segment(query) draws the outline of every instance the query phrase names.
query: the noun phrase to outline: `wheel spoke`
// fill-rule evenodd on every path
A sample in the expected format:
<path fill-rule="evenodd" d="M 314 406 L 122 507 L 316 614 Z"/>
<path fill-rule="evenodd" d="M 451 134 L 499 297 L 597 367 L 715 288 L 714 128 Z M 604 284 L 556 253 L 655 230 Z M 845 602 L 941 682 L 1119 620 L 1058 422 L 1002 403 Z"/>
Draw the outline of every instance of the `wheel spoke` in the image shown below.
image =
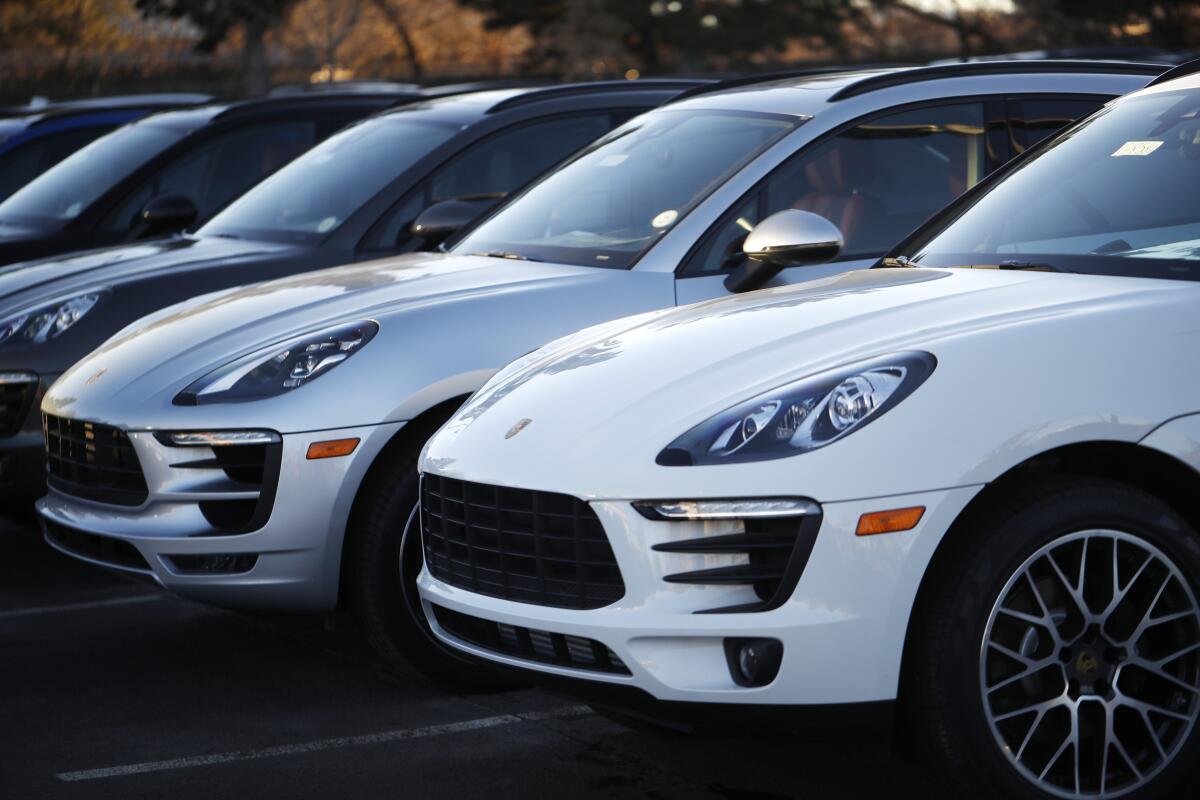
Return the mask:
<path fill-rule="evenodd" d="M 1139 658 L 1132 658 L 1121 667 L 1132 666 L 1136 666 L 1152 674 L 1173 684 L 1178 687 L 1195 694 L 1200 694 L 1200 688 L 1197 687 L 1173 675 L 1160 666 L 1158 662 L 1151 661 Z"/>
<path fill-rule="evenodd" d="M 1153 557 L 1148 555 L 1131 579 L 1122 587 L 1120 587 L 1117 570 L 1117 546 L 1115 541 L 1113 549 L 1114 555 L 1114 572 L 1113 576 L 1114 596 L 1102 613 L 1100 617 L 1107 619 L 1127 596 L 1144 572 L 1154 561 Z"/>
<path fill-rule="evenodd" d="M 1037 713 L 1037 719 L 1034 724 L 1046 713 L 1054 708 L 1066 705 L 1062 697 L 1047 701 L 1033 704 L 999 715 L 994 718 L 998 723 L 1013 718 L 1036 711 Z"/>
<path fill-rule="evenodd" d="M 1081 589 L 1074 586 L 1063 572 L 1052 554 L 1047 554 L 1047 560 L 1074 603 L 1085 622 L 1092 622 L 1093 616 L 1091 612 L 1083 598 Z"/>
<path fill-rule="evenodd" d="M 1053 767 L 1060 759 L 1065 751 L 1072 743 L 1072 734 L 1068 733 L 1064 738 L 1063 743 L 1046 764 L 1039 776 L 1039 780 L 1044 780 L 1046 776 Z"/>
<path fill-rule="evenodd" d="M 1003 607 L 999 607 L 998 611 L 1003 614 L 1028 623 L 1032 625 L 1047 627 L 1056 634 L 1055 627 L 1052 621 L 1047 617 L 1040 617 Z"/>
<path fill-rule="evenodd" d="M 1044 619 L 1052 622 L 1052 618 L 1051 613 L 1037 585 L 1037 583 L 1028 569 L 1023 571 L 1023 575 L 1028 583 L 1042 613 Z"/>
<path fill-rule="evenodd" d="M 1125 643 L 1131 646 L 1136 644 L 1147 629 L 1153 625 L 1153 612 L 1173 579 L 1173 575 L 1168 573 L 1164 578 L 1159 586 L 1142 619 L 1127 639 Z"/>
<path fill-rule="evenodd" d="M 1116 705 L 1129 707 L 1144 715 L 1152 712 L 1181 721 L 1188 721 L 1192 718 L 1189 715 L 1166 708 L 1158 704 L 1133 698 L 1126 695 L 1122 695 L 1116 701 Z"/>
<path fill-rule="evenodd" d="M 1044 719 L 1048 709 L 1039 709 L 1034 720 L 1022 741 L 1021 745 L 1015 756 L 1016 760 L 1020 762 L 1024 753 L 1026 748 Z"/>

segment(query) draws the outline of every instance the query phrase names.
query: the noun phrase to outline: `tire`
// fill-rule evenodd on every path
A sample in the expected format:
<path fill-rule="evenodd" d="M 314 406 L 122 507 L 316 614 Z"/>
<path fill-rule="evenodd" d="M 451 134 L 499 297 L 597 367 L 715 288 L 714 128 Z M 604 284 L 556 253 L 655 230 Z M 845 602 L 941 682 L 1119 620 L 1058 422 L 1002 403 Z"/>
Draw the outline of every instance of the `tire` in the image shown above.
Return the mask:
<path fill-rule="evenodd" d="M 1194 797 L 1200 753 L 1200 648 L 1200 581 L 1200 537 L 1181 516 L 1155 497 L 1126 485 L 1104 481 L 1062 478 L 1013 491 L 972 516 L 957 536 L 947 560 L 939 560 L 940 583 L 921 607 L 902 694 L 905 719 L 931 763 L 933 776 L 947 783 L 952 796 L 1036 800 L 1058 797 L 1131 798 L 1142 800 Z M 1163 658 L 1179 686 L 1133 662 Z M 1148 698 L 1180 716 L 1172 717 L 1128 705 Z M 1149 625 L 1150 636 L 1136 631 L 1150 613 L 1155 620 L 1176 613 L 1179 618 Z M 1137 771 L 1132 771 L 1109 735 L 1131 754 Z M 1084 590 L 1075 606 L 1067 584 Z M 1069 735 L 1073 724 L 1080 733 L 1078 748 Z M 1156 733 L 1142 724 L 1143 717 L 1158 725 Z M 1108 728 L 1108 708 L 1118 723 Z"/>
<path fill-rule="evenodd" d="M 397 447 L 383 453 L 364 484 L 348 530 L 346 592 L 352 613 L 372 651 L 388 672 L 451 689 L 478 692 L 502 691 L 521 685 L 493 671 L 484 662 L 453 652 L 438 641 L 430 629 L 417 593 L 416 580 L 423 566 L 423 554 L 416 513 L 419 487 L 415 450 Z"/>

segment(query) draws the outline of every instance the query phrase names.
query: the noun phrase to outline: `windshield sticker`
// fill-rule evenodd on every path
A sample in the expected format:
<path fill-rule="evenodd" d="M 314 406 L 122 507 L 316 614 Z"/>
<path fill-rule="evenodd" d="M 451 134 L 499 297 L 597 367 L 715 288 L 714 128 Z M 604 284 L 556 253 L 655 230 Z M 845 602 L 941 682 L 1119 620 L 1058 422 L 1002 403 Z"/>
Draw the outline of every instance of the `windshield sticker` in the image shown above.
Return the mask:
<path fill-rule="evenodd" d="M 1129 156 L 1147 156 L 1162 146 L 1163 141 L 1128 141 L 1112 153 L 1112 157 Z"/>
<path fill-rule="evenodd" d="M 658 229 L 665 228 L 672 224 L 678 217 L 678 212 L 673 209 L 668 209 L 656 215 L 651 222 L 652 227 Z"/>
<path fill-rule="evenodd" d="M 317 227 L 317 232 L 322 233 L 327 232 L 333 228 L 337 223 L 337 217 L 333 216 L 328 216 L 320 221 Z"/>

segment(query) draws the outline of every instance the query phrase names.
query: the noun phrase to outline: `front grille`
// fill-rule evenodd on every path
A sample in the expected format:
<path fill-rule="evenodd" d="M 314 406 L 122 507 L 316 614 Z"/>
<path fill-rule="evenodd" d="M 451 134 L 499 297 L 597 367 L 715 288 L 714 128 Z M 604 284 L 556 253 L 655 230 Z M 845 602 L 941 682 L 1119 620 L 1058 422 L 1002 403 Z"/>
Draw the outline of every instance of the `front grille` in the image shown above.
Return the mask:
<path fill-rule="evenodd" d="M 127 435 L 115 427 L 59 417 L 46 414 L 43 419 L 47 458 L 48 483 L 58 491 L 89 500 L 123 506 L 137 506 L 146 501 L 148 490 L 137 455 Z"/>
<path fill-rule="evenodd" d="M 426 475 L 422 479 L 422 518 L 426 563 L 433 576 L 448 584 L 492 597 L 533 604 L 574 609 L 593 609 L 608 605 L 623 597 L 625 589 L 618 565 L 599 519 L 585 502 L 566 495 L 506 488 Z"/>
<path fill-rule="evenodd" d="M 38 386 L 38 380 L 34 375 L 18 374 L 0 374 L 0 437 L 8 437 L 17 434 L 21 429 Z"/>
<path fill-rule="evenodd" d="M 110 566 L 144 572 L 151 572 L 150 565 L 133 545 L 123 540 L 87 533 L 46 520 L 46 536 L 51 543 L 70 553 Z"/>
<path fill-rule="evenodd" d="M 630 671 L 613 651 L 601 643 L 587 638 L 532 629 L 500 623 L 463 614 L 437 605 L 433 605 L 434 614 L 442 629 L 459 639 L 489 651 L 532 661 L 570 668 L 624 675 L 631 675 Z"/>

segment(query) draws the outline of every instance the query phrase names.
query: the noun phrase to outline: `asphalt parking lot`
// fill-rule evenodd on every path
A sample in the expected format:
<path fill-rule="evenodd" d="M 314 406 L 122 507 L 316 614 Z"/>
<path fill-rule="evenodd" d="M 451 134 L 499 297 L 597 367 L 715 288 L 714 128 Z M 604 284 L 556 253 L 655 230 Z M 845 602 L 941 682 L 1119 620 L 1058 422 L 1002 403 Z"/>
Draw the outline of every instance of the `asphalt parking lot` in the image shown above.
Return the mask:
<path fill-rule="evenodd" d="M 601 718 L 569 699 L 533 690 L 464 697 L 382 675 L 357 649 L 314 627 L 276 624 L 196 605 L 62 558 L 31 536 L 8 529 L 0 535 L 0 799 L 32 798 L 409 797 L 729 798 L 739 800 L 774 798 L 926 797 L 918 772 L 877 745 L 678 736 L 632 731 Z"/>

